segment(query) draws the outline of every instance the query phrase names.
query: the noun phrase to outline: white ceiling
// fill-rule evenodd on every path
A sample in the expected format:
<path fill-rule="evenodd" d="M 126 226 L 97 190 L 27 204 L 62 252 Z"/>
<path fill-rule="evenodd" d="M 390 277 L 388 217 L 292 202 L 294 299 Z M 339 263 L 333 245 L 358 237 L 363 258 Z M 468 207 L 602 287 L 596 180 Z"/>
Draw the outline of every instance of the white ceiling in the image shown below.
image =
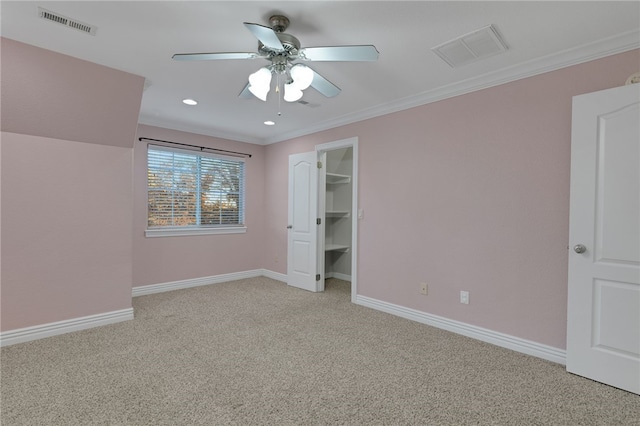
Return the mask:
<path fill-rule="evenodd" d="M 147 79 L 139 119 L 140 123 L 260 144 L 266 144 L 403 109 L 592 59 L 640 47 L 640 1 L 562 2 L 354 1 L 70 1 L 11 2 L 2 0 L 0 7 L 2 36 L 142 76 Z M 178 62 L 171 59 L 173 53 L 214 52 L 256 52 L 257 40 L 242 24 L 247 21 L 268 26 L 268 18 L 275 13 L 287 15 L 292 22 L 286 32 L 298 37 L 303 47 L 374 44 L 380 53 L 378 62 L 316 62 L 307 64 L 343 90 L 337 97 L 327 99 L 310 87 L 303 97 L 310 105 L 282 103 L 280 108 L 273 89 L 267 101 L 237 98 L 251 73 L 268 63 L 263 59 L 190 62 Z M 430 48 L 491 24 L 495 26 L 509 47 L 508 52 L 457 68 L 452 68 L 434 53 Z M 38 18 L 37 5 L 98 28 L 94 36 Z M 192 108 L 181 103 L 184 98 L 196 98 L 200 104 Z M 276 126 L 264 126 L 263 121 L 276 120 Z"/>

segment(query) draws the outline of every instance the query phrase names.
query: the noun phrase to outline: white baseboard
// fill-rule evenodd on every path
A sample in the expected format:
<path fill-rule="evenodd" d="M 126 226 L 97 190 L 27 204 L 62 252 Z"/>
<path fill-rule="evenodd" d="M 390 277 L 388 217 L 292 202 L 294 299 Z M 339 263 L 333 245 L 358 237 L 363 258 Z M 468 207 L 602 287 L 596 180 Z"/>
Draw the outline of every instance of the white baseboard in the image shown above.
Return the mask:
<path fill-rule="evenodd" d="M 133 307 L 126 309 L 99 314 L 50 323 L 35 326 L 12 330 L 0 333 L 0 346 L 6 346 L 44 338 L 111 324 L 134 319 Z"/>
<path fill-rule="evenodd" d="M 351 275 L 341 274 L 343 273 L 332 272 L 330 272 L 325 274 L 325 279 L 334 278 L 339 279 L 345 281 L 351 282 Z"/>
<path fill-rule="evenodd" d="M 286 283 L 287 281 L 287 274 L 278 273 L 270 270 L 263 269 L 262 271 L 262 275 L 269 278 Z"/>
<path fill-rule="evenodd" d="M 248 271 L 210 276 L 176 281 L 142 286 L 132 288 L 132 297 L 152 294 L 175 290 L 207 285 L 220 283 L 237 280 L 251 278 L 266 275 L 264 269 L 257 269 Z M 286 274 L 284 280 L 286 282 Z"/>
<path fill-rule="evenodd" d="M 512 350 L 561 364 L 566 365 L 566 351 L 564 350 L 479 327 L 431 314 L 363 296 L 357 294 L 355 303 L 367 307 L 394 315 L 466 336 Z"/>
<path fill-rule="evenodd" d="M 262 276 L 283 282 L 287 282 L 287 275 L 264 269 L 258 269 L 241 272 L 233 273 L 175 281 L 136 287 L 132 287 L 132 297 L 183 289 L 200 286 L 220 283 Z"/>

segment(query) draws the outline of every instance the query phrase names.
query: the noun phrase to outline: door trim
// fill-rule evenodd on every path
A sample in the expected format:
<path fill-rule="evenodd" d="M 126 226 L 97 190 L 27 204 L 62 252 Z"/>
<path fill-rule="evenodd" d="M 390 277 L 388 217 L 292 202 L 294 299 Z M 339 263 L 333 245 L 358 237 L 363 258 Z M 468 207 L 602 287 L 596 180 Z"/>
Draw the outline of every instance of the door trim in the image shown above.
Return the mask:
<path fill-rule="evenodd" d="M 322 144 L 316 145 L 315 149 L 318 155 L 334 150 L 338 149 L 351 147 L 353 151 L 352 154 L 353 159 L 352 170 L 352 201 L 351 212 L 352 221 L 351 258 L 351 302 L 356 303 L 357 289 L 358 265 L 357 261 L 358 245 L 357 247 L 358 237 L 358 156 L 358 137 L 353 137 Z"/>

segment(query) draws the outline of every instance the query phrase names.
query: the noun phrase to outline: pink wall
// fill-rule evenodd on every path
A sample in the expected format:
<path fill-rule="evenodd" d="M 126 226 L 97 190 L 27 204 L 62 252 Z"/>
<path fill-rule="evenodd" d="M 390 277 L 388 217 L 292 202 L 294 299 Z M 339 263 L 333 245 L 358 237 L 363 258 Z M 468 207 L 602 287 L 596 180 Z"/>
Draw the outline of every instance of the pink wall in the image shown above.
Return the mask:
<path fill-rule="evenodd" d="M 268 146 L 266 150 L 266 268 L 286 274 L 286 264 L 275 259 L 286 259 L 287 175 L 286 160 L 289 154 L 313 150 L 316 144 L 357 136 L 359 140 L 359 206 L 364 209 L 364 218 L 359 224 L 358 294 L 564 349 L 566 336 L 567 254 L 569 211 L 570 140 L 572 96 L 622 85 L 630 74 L 638 70 L 639 54 L 636 50 L 369 120 Z M 459 290 L 469 290 L 471 302 L 468 306 L 459 303 Z M 419 296 L 419 282 L 429 283 L 429 297 Z"/>
<path fill-rule="evenodd" d="M 2 137 L 2 272 L 1 312 L 2 331 L 131 308 L 131 277 L 132 271 L 131 226 L 132 197 L 131 180 L 131 149 L 90 144 L 3 132 Z"/>
<path fill-rule="evenodd" d="M 147 223 L 147 200 L 146 189 L 147 181 L 146 150 L 147 144 L 143 142 L 136 142 L 134 153 L 134 177 L 133 282 L 133 287 L 259 269 L 263 267 L 262 258 L 264 247 L 264 178 L 265 168 L 264 147 L 256 145 L 148 126 L 140 125 L 137 136 L 234 151 L 248 153 L 253 156 L 245 161 L 246 185 L 246 205 L 245 220 L 247 227 L 247 232 L 243 234 L 160 237 L 146 238 L 144 234 Z"/>
<path fill-rule="evenodd" d="M 1 177 L 1 240 L 2 268 L 0 272 L 2 284 L 0 300 L 1 318 L 0 330 L 4 331 L 131 308 L 133 191 L 132 186 L 132 152 L 139 106 L 144 83 L 144 78 L 3 38 L 2 42 L 2 133 L 0 173 Z"/>
<path fill-rule="evenodd" d="M 1 127 L 3 131 L 84 142 L 126 147 L 132 147 L 135 133 L 145 78 L 5 38 L 0 38 L 2 75 L 1 84 Z"/>

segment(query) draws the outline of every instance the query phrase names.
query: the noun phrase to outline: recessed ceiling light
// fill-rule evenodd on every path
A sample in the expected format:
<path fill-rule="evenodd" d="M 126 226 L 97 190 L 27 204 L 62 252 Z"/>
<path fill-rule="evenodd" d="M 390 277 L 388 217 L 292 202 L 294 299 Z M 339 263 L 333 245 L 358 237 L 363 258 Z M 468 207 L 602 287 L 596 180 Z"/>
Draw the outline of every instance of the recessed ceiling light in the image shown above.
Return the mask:
<path fill-rule="evenodd" d="M 270 126 L 272 126 L 276 124 L 274 121 L 268 120 L 269 121 L 265 121 L 264 124 Z"/>
<path fill-rule="evenodd" d="M 198 102 L 196 100 L 192 99 L 183 99 L 183 101 L 182 101 L 184 104 L 193 106 L 198 104 Z"/>

